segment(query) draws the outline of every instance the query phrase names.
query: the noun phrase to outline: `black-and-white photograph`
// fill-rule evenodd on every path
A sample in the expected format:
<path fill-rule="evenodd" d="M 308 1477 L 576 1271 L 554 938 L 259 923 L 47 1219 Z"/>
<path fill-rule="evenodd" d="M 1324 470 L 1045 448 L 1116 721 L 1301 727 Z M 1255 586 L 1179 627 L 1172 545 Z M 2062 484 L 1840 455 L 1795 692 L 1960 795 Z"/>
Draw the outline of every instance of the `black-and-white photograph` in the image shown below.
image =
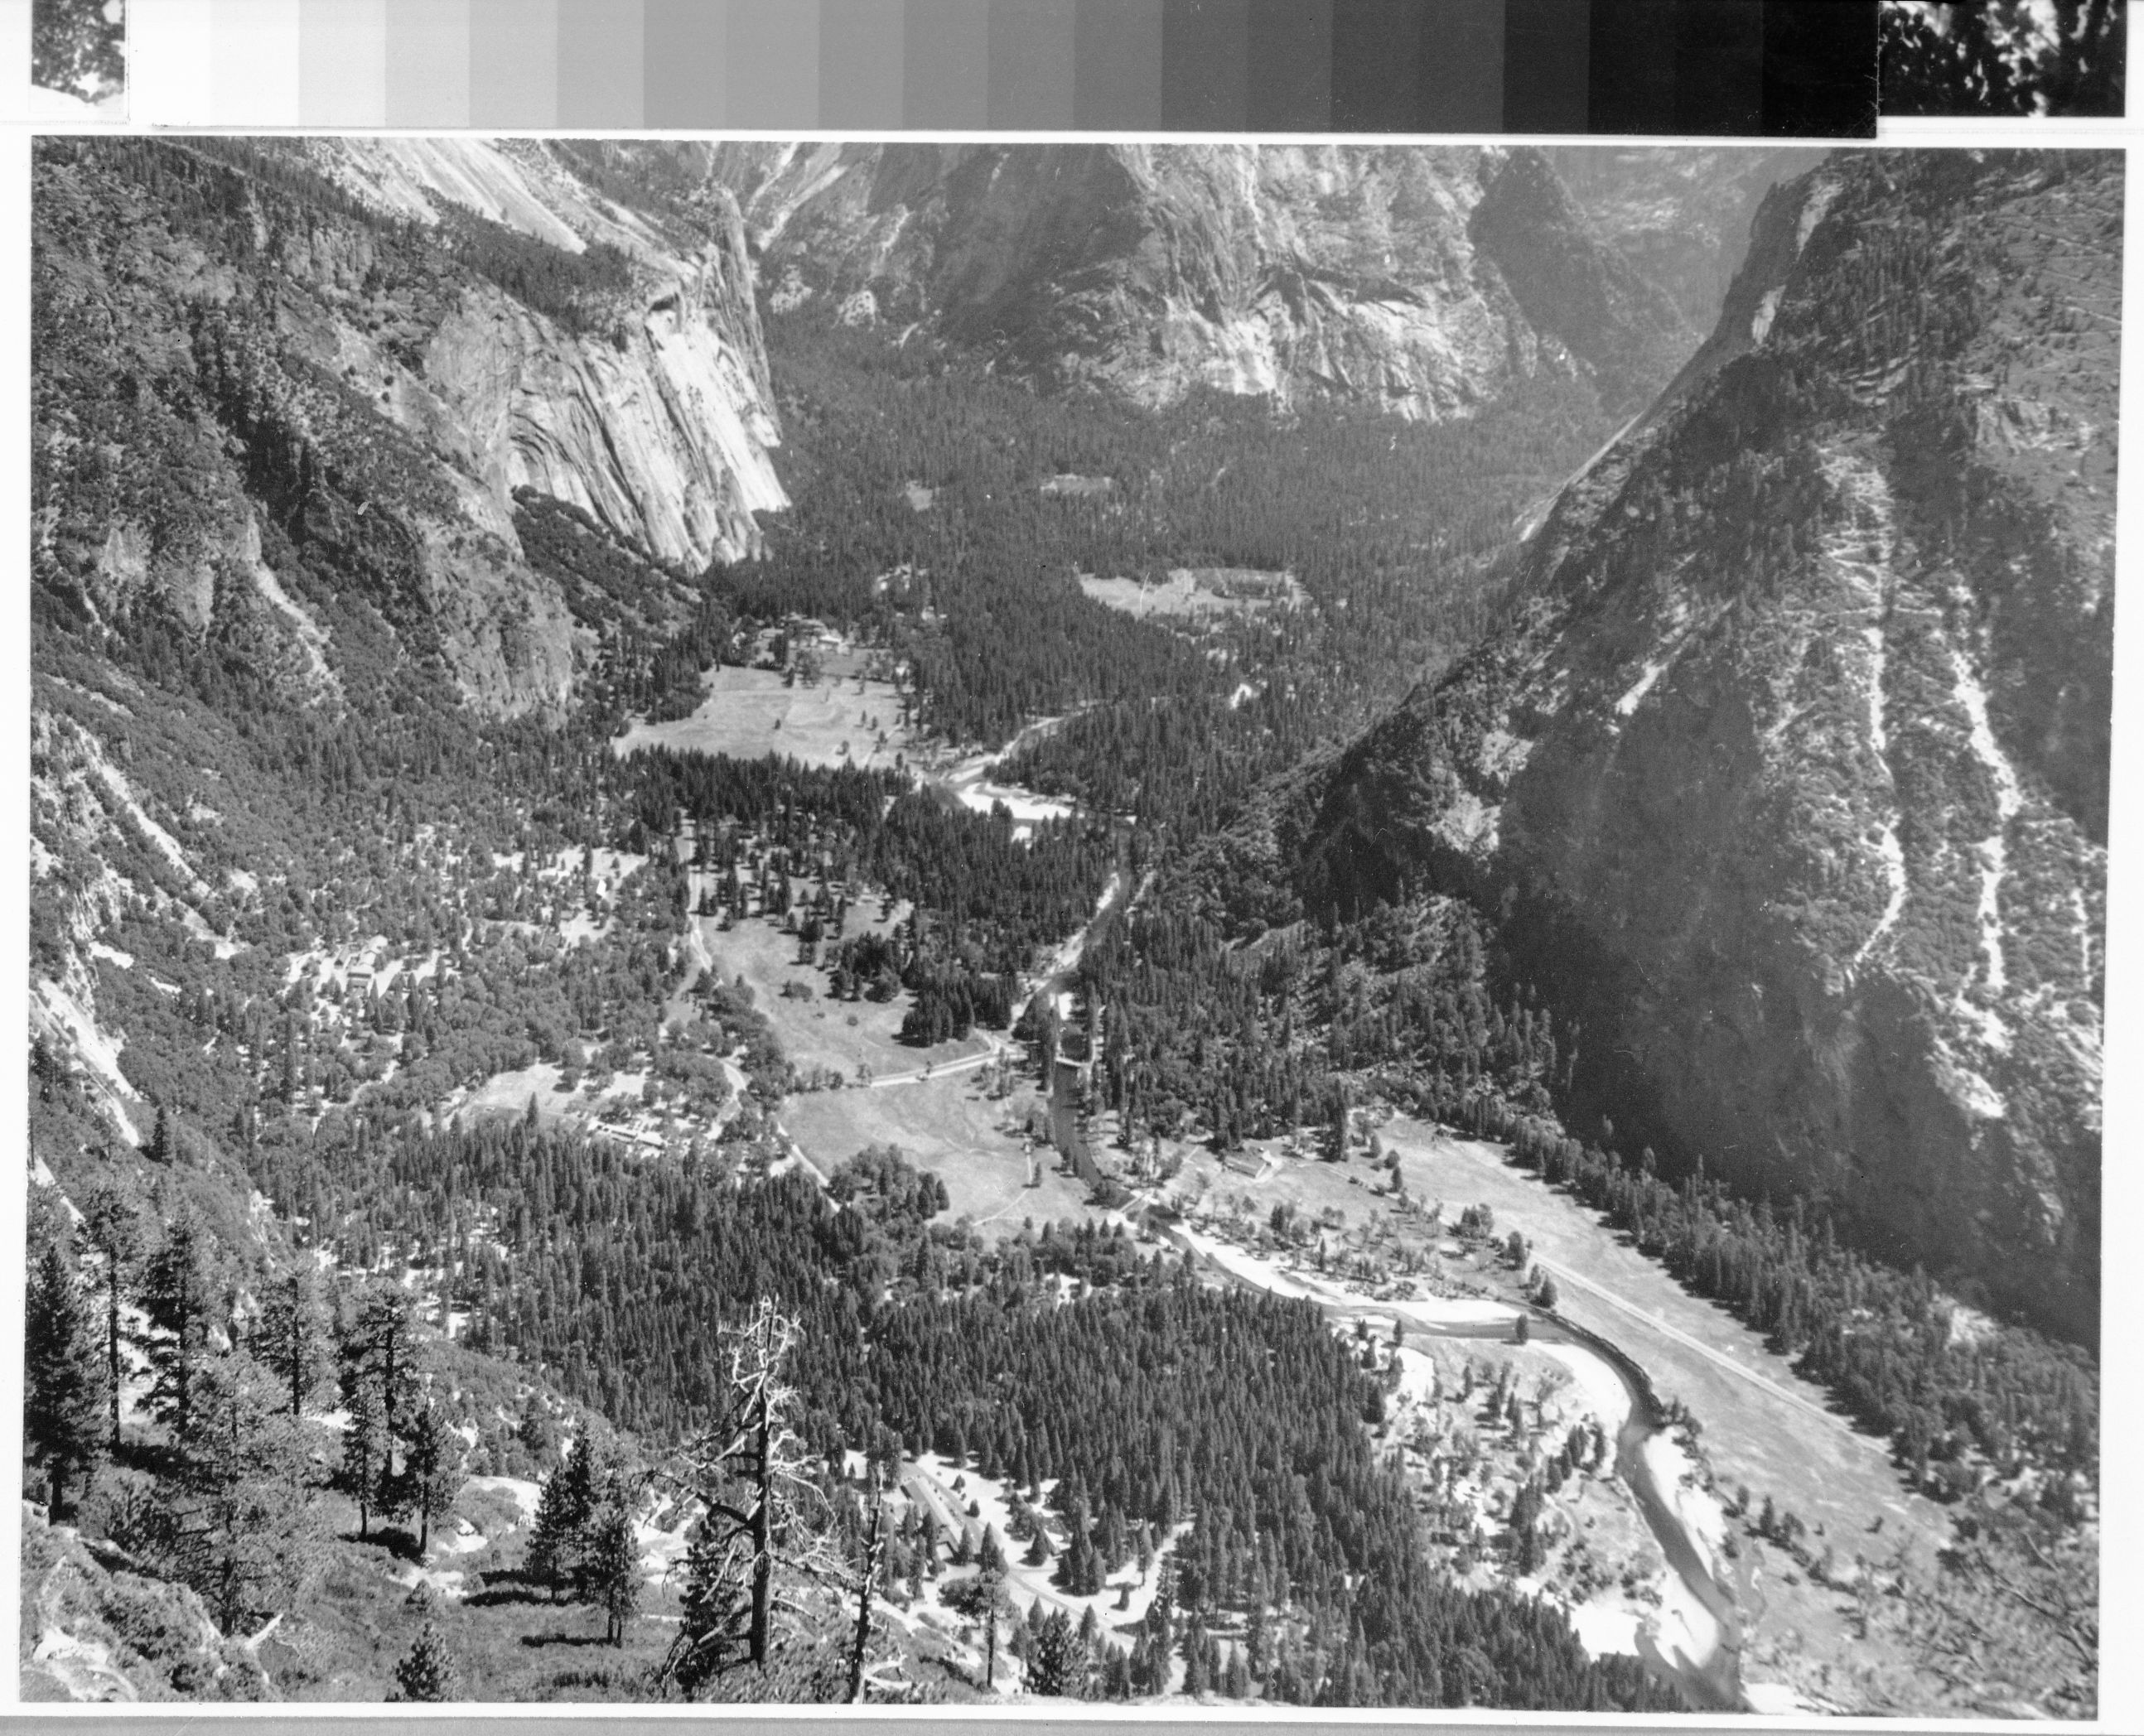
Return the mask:
<path fill-rule="evenodd" d="M 2039 117 L 2120 119 L 2126 114 L 2127 0 L 1882 0 L 1879 12 L 1881 107 L 1886 117 L 1972 119 Z"/>
<path fill-rule="evenodd" d="M 20 1675 L 25 1699 L 1267 1708 L 2091 1718 L 2098 1709 L 2101 1136 L 2123 176 L 2119 151 L 1804 146 L 861 142 L 196 135 L 42 138 L 32 153 L 28 1234 Z"/>
<path fill-rule="evenodd" d="M 87 121 L 123 122 L 127 117 L 127 0 L 31 0 L 31 120 L 38 124 Z"/>

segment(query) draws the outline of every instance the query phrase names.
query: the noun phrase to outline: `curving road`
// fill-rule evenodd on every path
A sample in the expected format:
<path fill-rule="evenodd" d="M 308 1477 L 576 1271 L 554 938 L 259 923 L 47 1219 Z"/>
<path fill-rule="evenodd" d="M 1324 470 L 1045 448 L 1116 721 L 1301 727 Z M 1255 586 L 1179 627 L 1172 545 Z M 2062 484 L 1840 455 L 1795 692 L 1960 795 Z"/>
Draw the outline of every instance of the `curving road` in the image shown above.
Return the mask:
<path fill-rule="evenodd" d="M 1660 1336 L 1695 1353 L 1724 1371 L 1761 1390 L 1811 1418 L 1823 1421 L 1846 1435 L 1880 1451 L 1884 1450 L 1839 1414 L 1678 1328 L 1613 1290 L 1541 1254 L 1533 1254 L 1532 1262 L 1555 1277 L 1560 1284 L 1566 1282 L 1637 1321 Z M 1485 1167 L 1502 1169 L 1504 1164 L 1460 1140 L 1441 1141 L 1443 1148 Z"/>
<path fill-rule="evenodd" d="M 1556 1262 L 1536 1255 L 1533 1262 L 1555 1277 L 1559 1283 L 1567 1282 L 1636 1320 L 1655 1332 L 1816 1420 L 1821 1421 L 1857 1439 L 1863 1438 L 1847 1419 L 1672 1326 L 1611 1290 Z"/>

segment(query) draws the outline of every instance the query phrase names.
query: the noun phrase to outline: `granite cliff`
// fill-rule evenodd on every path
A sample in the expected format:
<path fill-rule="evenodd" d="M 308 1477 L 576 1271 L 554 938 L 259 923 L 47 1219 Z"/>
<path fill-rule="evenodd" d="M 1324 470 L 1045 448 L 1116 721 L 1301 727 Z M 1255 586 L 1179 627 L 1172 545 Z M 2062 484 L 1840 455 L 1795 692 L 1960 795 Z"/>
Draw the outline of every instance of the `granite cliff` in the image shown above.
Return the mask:
<path fill-rule="evenodd" d="M 652 558 L 691 575 L 757 548 L 756 513 L 787 505 L 768 454 L 778 439 L 740 219 L 717 188 L 688 211 L 638 211 L 597 190 L 603 159 L 531 141 L 338 139 L 269 145 L 141 146 L 132 155 L 55 147 L 38 164 L 41 382 L 52 412 L 41 429 L 40 552 L 75 579 L 85 604 L 113 618 L 153 598 L 191 633 L 229 619 L 328 701 L 340 654 L 285 568 L 305 548 L 344 552 L 378 581 L 374 600 L 401 634 L 434 642 L 469 703 L 500 715 L 564 704 L 587 652 L 558 587 L 525 563 L 512 519 L 517 489 L 566 501 Z M 160 478 L 83 478 L 66 460 L 108 409 L 130 461 L 169 460 Z M 98 357 L 85 328 L 107 320 L 116 347 Z M 69 391 L 94 367 L 113 375 L 92 395 Z"/>
<path fill-rule="evenodd" d="M 926 330 L 1048 389 L 1091 385 L 1149 405 L 1171 403 L 1199 384 L 1293 403 L 1332 397 L 1432 420 L 1468 414 L 1544 369 L 1591 379 L 1614 414 L 1640 409 L 1695 345 L 1702 325 L 1599 232 L 1546 154 L 1531 148 L 1095 145 L 1025 146 L 827 144 L 724 144 L 708 160 L 712 176 L 737 195 L 770 306 L 783 311 L 812 306 L 901 340 Z M 1749 166 L 1725 153 L 1710 171 L 1662 191 L 1670 208 Z M 1742 236 L 1730 222 L 1701 231 L 1706 243 L 1738 255 Z"/>

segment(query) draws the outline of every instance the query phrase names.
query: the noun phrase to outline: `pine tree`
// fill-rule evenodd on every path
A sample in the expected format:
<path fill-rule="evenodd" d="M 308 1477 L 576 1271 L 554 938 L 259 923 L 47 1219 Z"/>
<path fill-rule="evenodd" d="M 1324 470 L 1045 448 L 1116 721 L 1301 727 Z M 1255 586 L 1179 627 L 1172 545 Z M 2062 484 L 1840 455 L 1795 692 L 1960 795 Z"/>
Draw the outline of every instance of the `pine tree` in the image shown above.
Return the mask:
<path fill-rule="evenodd" d="M 421 1359 L 412 1297 L 399 1285 L 384 1282 L 371 1286 L 359 1299 L 354 1317 L 342 1335 L 339 1347 L 342 1387 L 346 1399 L 362 1384 L 370 1384 L 377 1396 L 389 1446 L 400 1439 L 404 1422 L 419 1398 Z"/>
<path fill-rule="evenodd" d="M 984 1689 L 985 1693 L 995 1693 L 995 1667 L 1000 1619 L 1005 1597 L 1003 1565 L 982 1567 L 976 1576 L 985 1640 Z"/>
<path fill-rule="evenodd" d="M 329 1362 L 324 1311 L 318 1297 L 315 1270 L 309 1259 L 303 1257 L 270 1286 L 252 1345 L 265 1362 L 279 1375 L 287 1388 L 290 1414 L 295 1420 L 302 1416 L 304 1402 L 325 1377 Z"/>
<path fill-rule="evenodd" d="M 458 1669 L 437 1625 L 427 1620 L 410 1650 L 395 1667 L 396 1699 L 416 1702 L 439 1702 L 455 1699 L 459 1687 Z"/>
<path fill-rule="evenodd" d="M 351 1497 L 359 1508 L 360 1540 L 367 1535 L 370 1516 L 378 1500 L 389 1457 L 385 1421 L 375 1389 L 370 1382 L 360 1385 L 345 1401 L 349 1421 L 343 1436 L 340 1463 L 332 1485 Z"/>
<path fill-rule="evenodd" d="M 76 1275 L 57 1243 L 47 1242 L 40 1257 L 26 1302 L 24 1429 L 30 1459 L 46 1471 L 49 1512 L 55 1520 L 65 1515 L 68 1486 L 88 1482 L 104 1447 L 104 1382 L 94 1328 Z"/>
<path fill-rule="evenodd" d="M 1065 1610 L 1056 1608 L 1031 1623 L 1027 1667 L 1027 1688 L 1034 1694 L 1084 1698 L 1088 1654 Z"/>
<path fill-rule="evenodd" d="M 1272 1660 L 1272 1632 L 1264 1603 L 1263 1598 L 1253 1605 L 1248 1619 L 1244 1647 L 1246 1666 L 1251 1674 L 1262 1680 L 1270 1670 Z"/>
<path fill-rule="evenodd" d="M 591 1523 L 585 1566 L 581 1576 L 584 1595 L 605 1610 L 608 1639 L 611 1644 L 622 1647 L 626 1625 L 637 1610 L 641 1590 L 639 1554 L 631 1512 L 623 1486 L 616 1482 Z"/>
<path fill-rule="evenodd" d="M 525 1400 L 521 1417 L 514 1435 L 521 1445 L 540 1462 L 548 1460 L 555 1451 L 558 1433 L 548 1411 L 536 1391 L 531 1391 Z"/>
<path fill-rule="evenodd" d="M 404 1508 L 417 1514 L 420 1528 L 419 1541 L 419 1559 L 428 1548 L 431 1523 L 449 1510 L 465 1481 L 463 1439 L 447 1422 L 440 1406 L 429 1401 L 418 1411 L 409 1427 L 402 1482 Z"/>
<path fill-rule="evenodd" d="M 1181 1649 L 1185 1666 L 1181 1690 L 1188 1696 L 1197 1697 L 1208 1691 L 1213 1685 L 1208 1671 L 1208 1650 L 1206 1633 L 1202 1622 L 1194 1619 L 1186 1629 L 1181 1642 Z"/>
<path fill-rule="evenodd" d="M 876 1465 L 871 1471 L 871 1500 L 869 1521 L 864 1539 L 854 1590 L 858 1611 L 850 1649 L 846 1703 L 855 1704 L 865 1704 L 868 1685 L 872 1637 L 875 1627 L 873 1606 L 886 1553 L 885 1500 Z"/>
<path fill-rule="evenodd" d="M 554 1601 L 560 1586 L 578 1580 L 597 1500 L 596 1469 L 592 1432 L 584 1424 L 564 1465 L 546 1481 L 540 1493 L 527 1553 L 526 1570 L 529 1577 L 548 1588 Z"/>
<path fill-rule="evenodd" d="M 823 1501 L 792 1420 L 800 1400 L 787 1379 L 787 1364 L 801 1334 L 797 1322 L 762 1297 L 747 1321 L 724 1330 L 726 1413 L 717 1426 L 702 1434 L 688 1450 L 694 1483 L 707 1510 L 689 1554 L 680 1631 L 663 1669 L 690 1692 L 741 1663 L 767 1674 L 774 1657 L 777 1572 L 810 1584 L 837 1576 L 824 1535 L 810 1520 Z"/>
<path fill-rule="evenodd" d="M 116 1454 L 122 1444 L 122 1410 L 124 1381 L 121 1306 L 131 1266 L 139 1254 L 140 1229 L 138 1216 L 131 1201 L 107 1183 L 93 1189 L 85 1209 L 84 1230 L 104 1262 L 106 1393 L 108 1412 L 108 1448 Z"/>
<path fill-rule="evenodd" d="M 189 1427 L 192 1386 L 196 1369 L 203 1359 L 214 1288 L 211 1265 L 214 1242 L 183 1209 L 167 1226 L 162 1242 L 149 1260 L 143 1274 L 141 1301 L 154 1332 L 146 1348 L 155 1376 L 151 1392 L 151 1403 L 177 1434 L 184 1435 Z"/>
<path fill-rule="evenodd" d="M 248 1617 L 293 1597 L 318 1565 L 319 1515 L 311 1498 L 314 1472 L 309 1449 L 300 1426 L 283 1411 L 278 1376 L 241 1350 L 207 1360 L 198 1372 L 175 1500 L 183 1545 L 178 1556 L 184 1575 L 201 1593 L 225 1633 L 236 1633 Z"/>

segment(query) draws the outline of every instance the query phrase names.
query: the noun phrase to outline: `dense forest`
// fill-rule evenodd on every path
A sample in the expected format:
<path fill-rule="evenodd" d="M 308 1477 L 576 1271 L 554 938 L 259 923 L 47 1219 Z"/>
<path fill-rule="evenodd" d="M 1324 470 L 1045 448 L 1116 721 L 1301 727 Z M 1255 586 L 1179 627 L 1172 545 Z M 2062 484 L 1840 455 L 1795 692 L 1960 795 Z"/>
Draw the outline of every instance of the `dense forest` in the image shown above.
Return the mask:
<path fill-rule="evenodd" d="M 1129 1562 L 1139 1539 L 1192 1521 L 1175 1580 L 1177 1629 L 1227 1611 L 1281 1611 L 1272 1652 L 1256 1668 L 1270 1697 L 1308 1705 L 1482 1704 L 1634 1709 L 1665 1704 L 1633 1664 L 1588 1663 L 1560 1619 L 1537 1604 L 1440 1587 L 1416 1540 L 1417 1519 L 1404 1482 L 1373 1458 L 1362 1426 L 1382 1416 L 1382 1391 L 1308 1306 L 1202 1287 L 1183 1264 L 1138 1253 L 1121 1231 L 1053 1225 L 990 1248 L 963 1230 L 932 1223 L 943 1198 L 895 1153 L 862 1153 L 822 1191 L 800 1172 L 739 1186 L 718 1151 L 682 1164 L 630 1158 L 516 1122 L 449 1135 L 315 1148 L 304 1173 L 262 1177 L 286 1210 L 308 1208 L 345 1237 L 457 1272 L 451 1306 L 470 1315 L 469 1342 L 553 1371 L 568 1393 L 650 1439 L 682 1439 L 719 1411 L 720 1379 L 697 1348 L 704 1320 L 735 1318 L 764 1296 L 797 1311 L 798 1431 L 816 1456 L 833 1459 L 846 1447 L 886 1461 L 928 1449 L 1048 1495 L 1069 1535 L 1065 1572 L 1100 1575 Z M 1174 1641 L 1164 1623 L 1150 1642 L 1166 1657 Z M 1084 1299 L 1058 1306 L 1060 1277 Z"/>
<path fill-rule="evenodd" d="M 1118 1697 L 1212 1689 L 1297 1705 L 1664 1711 L 1680 1704 L 1627 1656 L 1591 1659 L 1553 1603 L 1442 1580 L 1402 1473 L 1371 1446 L 1387 1388 L 1308 1305 L 1217 1289 L 1091 1218 L 987 1238 L 950 1214 L 945 1183 L 881 1146 L 815 1178 L 776 1119 L 802 1079 L 744 981 L 693 962 L 692 922 L 772 921 L 840 1002 L 900 1003 L 910 1045 L 1008 1029 L 1042 960 L 1084 927 L 1074 1018 L 1099 1035 L 1086 1108 L 1128 1148 L 1198 1139 L 1223 1153 L 1392 1107 L 1500 1141 L 1679 1278 L 1763 1332 L 1895 1449 L 1907 1478 L 1941 1499 L 2033 1468 L 2067 1522 L 2097 1474 L 2097 1374 L 2091 1357 L 1998 1319 L 1958 1335 L 1949 1297 L 1844 1242 L 1813 1203 L 1751 1200 L 1579 1131 L 1570 1093 L 1580 1034 L 1552 1017 L 1494 915 L 1367 856 L 1347 885 L 1280 872 L 1262 838 L 1301 768 L 1457 657 L 1514 602 L 1513 535 L 1609 432 L 1581 394 L 1549 384 L 1446 426 L 1201 394 L 1164 412 L 1030 394 L 938 345 L 769 315 L 790 510 L 764 515 L 765 558 L 685 573 L 573 506 L 525 489 L 511 502 L 519 561 L 558 590 L 575 630 L 570 697 L 520 717 L 486 716 L 459 690 L 404 518 L 444 488 L 421 443 L 286 339 L 271 262 L 336 224 L 362 227 L 372 264 L 350 291 L 387 347 L 414 355 L 454 295 L 481 279 L 585 343 L 608 343 L 633 283 L 623 254 L 568 254 L 473 216 L 435 233 L 378 214 L 296 160 L 246 142 L 53 142 L 42 161 L 33 325 L 38 546 L 32 565 L 37 778 L 147 791 L 170 828 L 50 833 L 32 909 L 32 965 L 125 1035 L 110 1064 L 152 1119 L 129 1142 L 84 1061 L 52 1036 L 32 1047 L 32 1455 L 48 1509 L 200 1596 L 226 1635 L 283 1610 L 334 1527 L 419 1558 L 467 1476 L 545 1476 L 547 1551 L 500 1594 L 604 1604 L 613 1643 L 632 1617 L 632 1514 L 737 1400 L 716 1330 L 783 1310 L 793 1429 L 846 1587 L 912 1581 L 998 1540 L 877 1535 L 869 1474 L 925 1451 L 1016 1490 L 1081 1595 L 1169 1540 L 1168 1589 L 1127 1649 L 1036 1614 L 1014 1624 L 1034 1688 Z M 1065 820 L 973 811 L 915 772 L 613 746 L 628 722 L 687 716 L 716 665 L 757 664 L 801 617 L 843 630 L 896 685 L 912 742 L 995 748 L 1047 718 L 992 775 L 1072 801 Z M 260 558 L 335 650 L 330 684 L 234 608 L 102 592 L 104 526 L 123 516 L 181 550 L 211 522 L 226 464 L 257 507 Z M 244 292 L 166 307 L 138 281 L 109 303 L 77 292 L 72 231 L 118 250 L 128 228 L 250 272 Z M 687 1135 L 638 1145 L 520 1102 L 464 1111 L 489 1081 L 543 1069 L 563 1092 L 623 1074 Z M 1807 516 L 1786 472 L 1741 502 L 1735 558 L 1769 573 Z M 1058 1020 L 1039 1004 L 1012 1034 L 1049 1083 Z M 436 1637 L 404 1659 L 413 1697 L 447 1691 Z M 122 1358 L 147 1366 L 144 1416 L 122 1428 Z"/>
<path fill-rule="evenodd" d="M 2097 1478 L 2097 1375 L 2088 1354 L 2018 1324 L 1995 1321 L 1966 1344 L 1953 1342 L 1953 1303 L 1920 1273 L 1905 1274 L 1841 1242 L 1828 1213 L 1796 1199 L 1778 1205 L 1737 1198 L 1702 1166 L 1677 1183 L 1657 1176 L 1650 1149 L 1626 1156 L 1571 1138 L 1552 1115 L 1576 1040 L 1512 980 L 1510 960 L 1464 902 L 1423 895 L 1342 925 L 1288 924 L 1246 945 L 1224 943 L 1221 922 L 1174 911 L 1167 901 L 1108 920 L 1084 953 L 1078 981 L 1087 1003 L 1110 1008 L 1095 1094 L 1131 1149 L 1157 1136 L 1205 1138 L 1222 1149 L 1344 1118 L 1351 1104 L 1381 1101 L 1478 1136 L 1510 1141 L 1520 1160 L 1579 1196 L 1685 1284 L 1765 1333 L 1869 1428 L 1891 1439 L 1916 1486 L 1955 1495 L 1974 1481 L 1960 1456 L 1970 1447 L 1998 1468 L 2033 1463 Z"/>
<path fill-rule="evenodd" d="M 1278 419 L 1258 402 L 1204 393 L 1168 412 L 1145 413 L 1076 398 L 1044 400 L 922 341 L 902 348 L 798 315 L 768 324 L 799 503 L 767 523 L 767 558 L 721 573 L 717 590 L 735 613 L 767 618 L 788 610 L 860 628 L 912 669 L 918 723 L 955 742 L 998 744 L 1039 717 L 1074 715 L 1007 763 L 1016 780 L 1186 840 L 1218 825 L 1256 781 L 1346 732 L 1470 640 L 1488 618 L 1512 529 L 1608 432 L 1576 387 L 1544 381 L 1465 424 L 1412 424 L 1337 406 Z M 1291 574 L 1303 588 L 1301 607 L 1218 611 L 1193 621 L 1128 617 L 1084 595 L 1080 576 L 1158 582 L 1187 568 Z"/>

